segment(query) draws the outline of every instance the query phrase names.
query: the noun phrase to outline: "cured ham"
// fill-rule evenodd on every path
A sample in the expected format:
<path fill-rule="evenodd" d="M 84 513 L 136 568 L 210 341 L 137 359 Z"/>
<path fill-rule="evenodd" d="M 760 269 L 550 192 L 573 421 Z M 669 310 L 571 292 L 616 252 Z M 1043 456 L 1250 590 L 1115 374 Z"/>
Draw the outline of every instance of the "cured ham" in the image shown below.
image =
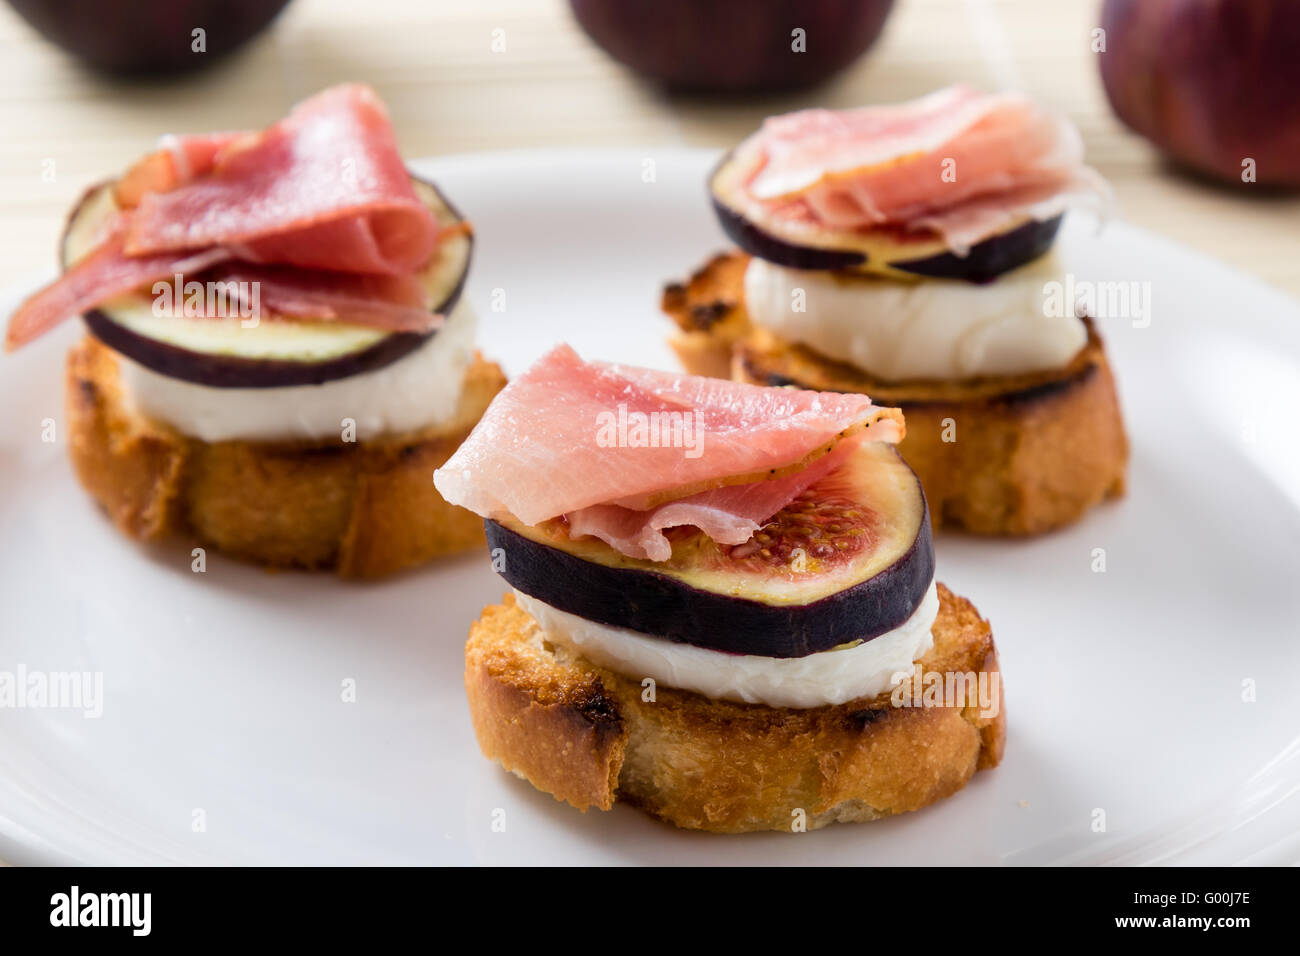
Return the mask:
<path fill-rule="evenodd" d="M 228 132 L 182 136 L 167 135 L 162 138 L 159 149 L 138 161 L 115 183 L 114 192 L 118 204 L 124 208 L 135 208 L 147 193 L 168 191 L 211 171 L 220 152 L 234 141 L 249 133 Z"/>
<path fill-rule="evenodd" d="M 438 223 L 416 194 L 400 157 L 386 112 L 375 93 L 365 86 L 345 85 L 327 90 L 297 106 L 287 118 L 263 131 L 171 138 L 127 172 L 113 192 L 120 209 L 101 242 L 52 284 L 23 303 L 10 319 L 5 348 L 18 348 L 68 317 L 182 271 L 188 280 L 218 264 L 236 262 L 261 272 L 268 283 L 262 303 L 280 317 L 328 321 L 342 317 L 392 331 L 429 330 L 439 319 L 416 312 L 428 308 L 415 272 L 431 258 L 438 240 Z"/>
<path fill-rule="evenodd" d="M 569 346 L 560 346 L 550 351 L 499 395 L 469 438 L 435 475 L 435 485 L 446 500 L 487 517 L 511 517 L 530 525 L 567 515 L 572 533 L 596 535 L 627 554 L 661 560 L 666 544 L 662 529 L 692 523 L 726 543 L 742 543 L 768 518 L 832 468 L 838 445 L 866 440 L 898 442 L 904 433 L 901 411 L 874 406 L 867 396 L 759 387 L 709 378 L 583 361 Z"/>
<path fill-rule="evenodd" d="M 841 111 L 809 110 L 773 117 L 735 151 L 743 170 L 745 198 L 753 218 L 773 217 L 807 230 L 862 231 L 884 227 L 938 233 L 960 254 L 1012 221 L 1055 216 L 1069 203 L 1105 197 L 1109 191 L 1099 176 L 1083 164 L 1083 144 L 1074 126 L 1017 93 L 988 94 L 957 85 L 908 103 Z"/>
<path fill-rule="evenodd" d="M 120 228 L 110 230 L 109 236 L 101 245 L 55 282 L 30 297 L 12 315 L 6 331 L 5 348 L 10 351 L 40 336 L 68 317 L 78 314 L 107 300 L 180 273 L 196 274 L 230 258 L 229 250 L 215 249 L 128 257 L 122 252 L 123 238 Z"/>
<path fill-rule="evenodd" d="M 258 134 L 233 138 L 214 154 L 211 171 L 175 189 L 144 195 L 130 223 L 125 250 L 132 255 L 221 245 L 241 247 L 240 258 L 343 271 L 396 275 L 416 269 L 430 257 L 437 237 L 437 224 L 413 191 L 385 110 L 375 93 L 366 87 L 350 85 L 328 89 L 297 106 L 286 119 Z"/>
<path fill-rule="evenodd" d="M 725 486 L 696 494 L 647 510 L 638 510 L 613 504 L 595 505 L 566 515 L 570 535 L 575 537 L 587 535 L 597 537 L 627 556 L 664 562 L 672 556 L 672 544 L 662 531 L 672 527 L 695 526 L 719 544 L 738 545 L 746 543 L 764 523 L 842 462 L 850 443 L 840 443 L 835 451 L 818 459 L 802 470 L 772 480 Z"/>
<path fill-rule="evenodd" d="M 439 324 L 443 318 L 427 309 L 425 288 L 414 276 L 365 275 L 291 268 L 250 266 L 239 263 L 228 263 L 212 272 L 214 281 L 231 282 L 238 288 L 246 288 L 255 282 L 259 290 L 261 317 L 311 320 L 315 322 L 345 321 L 350 324 L 364 325 L 393 332 L 427 332 Z"/>

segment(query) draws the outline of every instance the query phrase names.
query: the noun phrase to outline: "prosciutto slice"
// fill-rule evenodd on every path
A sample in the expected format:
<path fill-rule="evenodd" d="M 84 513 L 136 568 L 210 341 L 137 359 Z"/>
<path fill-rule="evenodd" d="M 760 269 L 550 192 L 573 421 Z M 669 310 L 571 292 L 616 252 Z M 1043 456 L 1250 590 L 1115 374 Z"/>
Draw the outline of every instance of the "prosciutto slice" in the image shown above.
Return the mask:
<path fill-rule="evenodd" d="M 1083 164 L 1083 142 L 1073 125 L 1017 93 L 986 94 L 965 86 L 953 86 L 908 103 L 843 111 L 807 110 L 767 119 L 761 129 L 737 148 L 736 159 L 745 168 L 744 199 L 753 218 L 775 217 L 809 230 L 863 231 L 884 226 L 938 233 L 958 255 L 1012 221 L 1058 215 L 1068 203 L 1105 199 L 1109 191 L 1099 176 Z"/>
<path fill-rule="evenodd" d="M 667 561 L 672 555 L 672 543 L 663 533 L 664 529 L 681 526 L 695 526 L 721 545 L 743 545 L 764 523 L 842 462 L 851 441 L 838 445 L 835 451 L 816 460 L 802 470 L 776 479 L 721 487 L 676 500 L 649 510 L 637 510 L 613 504 L 595 505 L 566 515 L 571 536 L 596 536 L 627 556 L 656 561 Z"/>
<path fill-rule="evenodd" d="M 530 526 L 565 514 L 583 530 L 648 554 L 661 547 L 650 533 L 679 524 L 703 522 L 727 540 L 752 531 L 807 486 L 784 478 L 806 470 L 845 441 L 872 440 L 899 442 L 904 432 L 901 411 L 874 406 L 865 395 L 767 388 L 702 377 L 583 361 L 569 346 L 558 346 L 506 386 L 456 453 L 435 475 L 435 485 L 446 500 L 487 517 L 511 516 Z"/>
<path fill-rule="evenodd" d="M 219 264 L 240 263 L 244 275 L 254 272 L 268 284 L 262 291 L 263 306 L 280 317 L 326 321 L 342 318 L 391 331 L 428 331 L 440 318 L 419 312 L 428 306 L 415 272 L 432 256 L 438 237 L 437 222 L 415 193 L 399 154 L 387 114 L 375 93 L 365 86 L 347 85 L 326 90 L 297 106 L 287 118 L 261 132 L 166 138 L 162 147 L 139 162 L 118 183 L 113 193 L 121 209 L 99 245 L 65 272 L 61 278 L 23 303 L 11 318 L 6 336 L 7 350 L 24 344 L 68 317 L 181 272 L 186 279 L 223 277 L 200 273 Z"/>
<path fill-rule="evenodd" d="M 212 171 L 177 189 L 143 196 L 129 227 L 125 251 L 133 255 L 220 245 L 241 247 L 240 258 L 344 271 L 397 275 L 418 268 L 431 256 L 438 232 L 434 218 L 416 196 L 398 150 L 386 111 L 374 92 L 365 86 L 349 85 L 329 89 L 300 104 L 284 120 L 257 134 L 235 138 L 214 154 Z"/>
<path fill-rule="evenodd" d="M 424 286 L 413 276 L 364 275 L 292 268 L 248 266 L 240 263 L 230 263 L 212 272 L 213 280 L 233 282 L 236 288 L 251 288 L 250 283 L 258 283 L 261 318 L 282 318 L 329 322 L 341 321 L 399 332 L 428 332 L 439 324 L 443 318 L 427 309 Z"/>
<path fill-rule="evenodd" d="M 25 301 L 12 315 L 6 331 L 5 348 L 10 351 L 40 336 L 69 316 L 79 314 L 105 301 L 178 274 L 195 274 L 230 258 L 229 250 L 217 249 L 163 253 L 140 257 L 127 257 L 122 253 L 123 237 L 120 226 L 110 230 L 106 240 L 58 281 L 44 288 Z"/>
<path fill-rule="evenodd" d="M 225 132 L 221 133 L 180 136 L 167 135 L 162 138 L 159 149 L 140 160 L 115 184 L 114 195 L 119 205 L 125 208 L 135 208 L 147 193 L 168 191 L 211 171 L 219 153 L 233 142 L 249 133 Z"/>

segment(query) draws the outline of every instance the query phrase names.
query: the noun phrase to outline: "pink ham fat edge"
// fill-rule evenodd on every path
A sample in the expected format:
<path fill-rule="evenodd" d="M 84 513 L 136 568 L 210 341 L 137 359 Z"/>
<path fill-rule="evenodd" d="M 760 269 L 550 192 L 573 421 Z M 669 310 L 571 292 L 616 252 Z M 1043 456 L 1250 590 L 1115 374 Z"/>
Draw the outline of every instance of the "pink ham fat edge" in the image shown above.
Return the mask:
<path fill-rule="evenodd" d="M 1070 123 L 1017 94 L 986 94 L 958 85 L 908 103 L 846 111 L 808 110 L 771 118 L 736 153 L 752 165 L 744 184 L 746 206 L 754 219 L 774 218 L 810 233 L 860 231 L 886 227 L 937 234 L 957 255 L 965 255 L 975 243 L 1027 218 L 1042 220 L 1056 216 L 1072 205 L 1105 206 L 1111 190 L 1096 172 L 1083 164 L 1082 141 Z M 944 159 L 954 159 L 956 179 L 941 177 Z"/>
<path fill-rule="evenodd" d="M 509 383 L 452 458 L 435 473 L 435 485 L 447 501 L 490 518 L 511 518 L 529 526 L 564 517 L 571 537 L 594 535 L 630 557 L 659 561 L 667 559 L 672 549 L 663 529 L 694 524 L 720 544 L 742 544 L 770 518 L 835 468 L 861 440 L 899 441 L 904 431 L 898 410 L 874 406 L 866 396 L 761 387 L 655 370 L 585 362 L 567 346 L 556 347 Z M 596 448 L 594 419 L 621 401 L 634 408 L 688 411 L 705 423 L 703 455 L 690 462 L 682 448 Z M 780 477 L 730 484 L 736 476 L 770 473 Z M 711 490 L 674 496 L 673 490 L 704 485 Z"/>
<path fill-rule="evenodd" d="M 298 105 L 288 118 L 259 133 L 226 133 L 164 138 L 163 149 L 145 160 L 165 156 L 170 161 L 133 167 L 145 191 L 139 208 L 125 211 L 106 229 L 104 241 L 54 282 L 27 299 L 10 318 L 4 346 L 10 351 L 36 338 L 67 318 L 175 275 L 225 281 L 235 272 L 259 280 L 263 317 L 322 321 L 345 320 L 386 330 L 428 332 L 443 319 L 427 311 L 425 291 L 413 271 L 431 256 L 439 227 L 412 188 L 381 103 L 367 87 L 348 85 L 328 89 Z M 370 135 L 372 140 L 351 143 L 355 158 L 365 162 L 361 175 L 374 172 L 380 184 L 366 202 L 342 195 L 349 184 L 322 199 L 320 190 L 263 176 L 256 181 L 266 194 L 244 197 L 252 208 L 298 189 L 309 197 L 297 214 L 258 235 L 228 223 L 241 212 L 226 213 L 227 231 L 195 230 L 192 223 L 209 223 L 238 190 L 239 180 L 220 180 L 224 170 L 264 169 L 266 144 L 273 155 L 294 152 L 293 136 L 306 139 L 307 168 L 325 168 L 310 161 L 332 133 Z M 195 204 L 191 190 L 214 191 L 216 195 Z M 210 269 L 242 259 L 213 273 Z"/>
<path fill-rule="evenodd" d="M 802 470 L 779 478 L 739 485 L 726 486 L 678 499 L 648 510 L 636 510 L 615 504 L 596 505 L 565 515 L 570 537 L 594 536 L 602 540 L 621 553 L 630 557 L 660 562 L 670 560 L 673 545 L 663 531 L 672 527 L 694 526 L 719 544 L 736 546 L 746 543 L 770 519 L 842 464 L 852 443 L 843 441 L 834 451 L 815 460 Z"/>

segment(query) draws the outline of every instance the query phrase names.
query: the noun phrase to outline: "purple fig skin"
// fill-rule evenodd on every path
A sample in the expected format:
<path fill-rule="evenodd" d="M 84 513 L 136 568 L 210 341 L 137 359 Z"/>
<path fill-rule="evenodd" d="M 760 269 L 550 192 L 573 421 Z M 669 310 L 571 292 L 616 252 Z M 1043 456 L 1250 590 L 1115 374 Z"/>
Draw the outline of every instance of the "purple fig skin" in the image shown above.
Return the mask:
<path fill-rule="evenodd" d="M 269 25 L 290 0 L 133 0 L 129 2 L 106 2 L 102 0 L 8 0 L 11 6 L 44 37 L 96 70 L 115 75 L 166 75 L 199 70 L 241 46 Z M 193 29 L 205 29 L 204 52 L 193 51 Z"/>
<path fill-rule="evenodd" d="M 424 333 L 392 332 L 365 349 L 322 361 L 310 362 L 248 358 L 197 352 L 141 335 L 116 322 L 108 311 L 96 308 L 87 311 L 82 318 L 89 332 L 104 345 L 159 374 L 200 385 L 219 388 L 274 388 L 320 384 L 379 369 L 395 362 L 417 349 L 436 333 L 437 329 Z M 431 311 L 448 316 L 462 295 L 473 258 L 474 236 L 468 236 L 470 246 L 464 269 L 441 303 Z M 88 189 L 70 213 L 60 245 L 61 250 L 71 234 L 71 227 L 85 203 L 108 183 L 101 183 Z M 412 177 L 433 190 L 458 220 L 464 218 L 432 182 Z"/>
<path fill-rule="evenodd" d="M 725 234 L 745 252 L 778 265 L 794 269 L 835 271 L 853 269 L 866 264 L 867 256 L 861 252 L 798 245 L 779 238 L 764 230 L 722 200 L 710 189 L 710 196 L 714 211 Z"/>
<path fill-rule="evenodd" d="M 794 658 L 828 650 L 854 639 L 871 640 L 903 624 L 917 608 L 934 578 L 935 564 L 928 508 L 925 504 L 916 538 L 904 554 L 886 569 L 846 589 L 805 605 L 773 605 L 696 588 L 668 576 L 636 568 L 604 566 L 524 537 L 488 518 L 484 523 L 489 549 L 503 548 L 502 575 L 511 586 L 551 606 L 601 624 L 623 628 L 667 640 L 723 652 L 777 658 Z"/>
<path fill-rule="evenodd" d="M 1046 253 L 1053 245 L 1064 214 L 1045 220 L 1031 220 L 1005 233 L 989 237 L 973 246 L 965 257 L 949 252 L 923 259 L 889 263 L 892 268 L 926 277 L 962 279 L 975 283 L 986 283 L 1009 271 L 1034 260 Z"/>
<path fill-rule="evenodd" d="M 421 346 L 434 332 L 425 334 L 406 332 L 391 334 L 363 350 L 323 362 L 300 362 L 281 360 L 249 359 L 235 356 L 213 355 L 191 351 L 141 335 L 116 322 L 104 311 L 95 308 L 82 316 L 87 328 L 95 338 L 116 352 L 162 375 L 204 386 L 219 388 L 274 388 L 320 384 L 378 369 L 393 363 Z"/>
<path fill-rule="evenodd" d="M 892 8 L 892 0 L 694 0 L 571 0 L 571 7 L 580 26 L 611 57 L 645 77 L 673 91 L 730 94 L 784 91 L 807 87 L 823 81 L 853 63 L 875 43 Z M 806 51 L 796 53 L 792 33 L 798 27 L 805 31 Z"/>
<path fill-rule="evenodd" d="M 1300 4 L 1289 0 L 1105 0 L 1101 18 L 1107 48 L 1099 56 L 1102 81 L 1114 111 L 1123 122 L 1175 160 L 1223 182 L 1243 184 L 1243 160 L 1254 159 L 1256 183 L 1288 188 L 1300 187 L 1300 11 Z"/>
<path fill-rule="evenodd" d="M 1027 222 L 1008 232 L 980 241 L 964 257 L 948 252 L 920 259 L 890 262 L 891 268 L 925 277 L 959 279 L 977 283 L 985 283 L 1046 253 L 1053 245 L 1063 217 L 1059 215 L 1048 220 Z M 858 269 L 867 263 L 867 256 L 860 252 L 797 245 L 777 237 L 759 227 L 710 192 L 714 209 L 725 234 L 744 251 L 775 264 L 795 269 L 833 271 Z"/>

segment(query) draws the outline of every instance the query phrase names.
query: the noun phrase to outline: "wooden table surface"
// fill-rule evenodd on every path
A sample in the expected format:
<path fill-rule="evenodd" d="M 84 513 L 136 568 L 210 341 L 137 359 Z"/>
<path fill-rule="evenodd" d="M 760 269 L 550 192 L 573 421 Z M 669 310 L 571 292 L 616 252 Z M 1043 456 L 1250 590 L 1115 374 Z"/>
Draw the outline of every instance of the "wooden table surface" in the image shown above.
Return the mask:
<path fill-rule="evenodd" d="M 768 114 L 812 105 L 845 106 L 901 100 L 959 80 L 989 87 L 1018 86 L 1069 114 L 1083 131 L 1090 161 L 1115 185 L 1123 217 L 1231 263 L 1300 297 L 1300 199 L 1229 192 L 1171 172 L 1141 139 L 1123 130 L 1107 107 L 1089 40 L 1101 0 L 900 0 L 880 42 L 869 55 L 825 87 L 798 94 L 739 102 L 668 98 L 657 93 L 608 60 L 577 28 L 561 0 L 297 0 L 269 31 L 233 57 L 196 76 L 156 83 L 112 82 L 87 72 L 38 37 L 5 6 L 0 5 L 0 194 L 4 227 L 0 234 L 0 286 L 27 282 L 53 268 L 53 248 L 67 208 L 85 186 L 123 168 L 151 146 L 160 134 L 258 126 L 278 119 L 293 102 L 332 83 L 359 79 L 375 86 L 390 108 L 404 153 L 409 156 L 540 146 L 730 145 Z M 493 30 L 505 30 L 505 51 L 492 52 Z"/>
<path fill-rule="evenodd" d="M 83 70 L 0 5 L 0 193 L 5 227 L 0 234 L 0 287 L 52 268 L 53 248 L 66 209 L 86 184 L 119 170 L 152 145 L 159 134 L 263 125 L 280 117 L 293 102 L 328 84 L 355 79 L 374 84 L 390 108 L 407 156 L 535 146 L 726 146 L 770 113 L 811 105 L 844 106 L 904 99 L 961 79 L 989 87 L 1017 85 L 1069 114 L 1084 132 L 1089 160 L 1114 183 L 1123 218 L 1212 254 L 1300 296 L 1300 199 L 1221 189 L 1178 175 L 1158 159 L 1144 141 L 1123 129 L 1107 107 L 1089 40 L 1101 0 L 900 0 L 880 42 L 868 56 L 826 86 L 803 93 L 741 102 L 664 97 L 609 61 L 579 30 L 561 0 L 296 0 L 270 30 L 233 57 L 198 75 L 159 83 L 111 82 Z M 504 30 L 505 51 L 492 52 L 493 30 Z"/>

